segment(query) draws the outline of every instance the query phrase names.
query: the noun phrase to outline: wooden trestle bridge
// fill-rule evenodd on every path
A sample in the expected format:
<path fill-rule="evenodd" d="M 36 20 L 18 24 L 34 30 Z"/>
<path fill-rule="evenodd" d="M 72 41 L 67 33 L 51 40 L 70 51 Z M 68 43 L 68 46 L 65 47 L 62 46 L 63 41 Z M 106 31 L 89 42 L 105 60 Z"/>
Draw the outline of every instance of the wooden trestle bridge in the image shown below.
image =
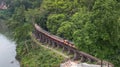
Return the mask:
<path fill-rule="evenodd" d="M 102 65 L 106 65 L 106 67 L 114 67 L 114 65 L 113 64 L 106 61 L 101 61 L 101 60 L 90 55 L 84 52 L 80 51 L 75 48 L 73 43 L 71 42 L 65 41 L 64 39 L 57 36 L 53 35 L 48 32 L 44 30 L 39 26 L 36 24 L 34 24 L 34 27 L 35 29 L 33 33 L 37 39 L 38 40 L 43 43 L 46 43 L 55 48 L 62 48 L 63 51 L 67 51 L 69 55 L 70 54 L 73 54 L 74 55 L 72 59 L 74 60 L 78 60 L 82 62 L 88 62 L 95 63 L 101 65 L 101 66 L 102 67 Z"/>

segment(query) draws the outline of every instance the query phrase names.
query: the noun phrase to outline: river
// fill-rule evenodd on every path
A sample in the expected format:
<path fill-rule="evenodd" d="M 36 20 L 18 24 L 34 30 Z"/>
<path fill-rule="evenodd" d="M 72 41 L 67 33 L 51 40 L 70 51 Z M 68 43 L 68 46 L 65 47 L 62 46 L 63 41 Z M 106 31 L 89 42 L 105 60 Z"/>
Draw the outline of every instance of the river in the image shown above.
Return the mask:
<path fill-rule="evenodd" d="M 20 67 L 19 62 L 15 59 L 16 53 L 16 43 L 14 41 L 10 40 L 5 36 L 1 34 L 0 35 L 0 67 Z"/>

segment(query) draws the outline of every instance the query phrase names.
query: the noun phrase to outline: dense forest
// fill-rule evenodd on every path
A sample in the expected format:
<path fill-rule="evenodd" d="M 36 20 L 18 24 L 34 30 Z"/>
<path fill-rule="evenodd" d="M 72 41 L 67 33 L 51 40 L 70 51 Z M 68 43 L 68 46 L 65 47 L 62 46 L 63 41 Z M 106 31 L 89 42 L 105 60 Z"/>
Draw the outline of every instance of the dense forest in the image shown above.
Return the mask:
<path fill-rule="evenodd" d="M 31 53 L 30 52 L 26 54 L 21 56 L 21 53 L 24 49 L 24 44 L 27 42 L 29 45 L 32 42 L 30 37 L 29 33 L 33 31 L 33 27 L 32 24 L 33 22 L 38 24 L 46 30 L 50 32 L 55 35 L 59 36 L 65 39 L 67 39 L 75 43 L 75 45 L 79 51 L 80 50 L 83 51 L 92 55 L 98 58 L 106 60 L 113 63 L 116 66 L 114 67 L 119 67 L 120 63 L 120 1 L 118 0 L 5 0 L 6 4 L 7 4 L 8 8 L 7 10 L 0 10 L 0 18 L 6 20 L 6 23 L 11 31 L 14 37 L 14 38 L 18 44 L 18 52 L 19 58 L 23 64 L 24 64 L 28 63 L 25 61 L 29 60 L 30 62 L 33 61 L 33 63 L 34 65 L 34 61 L 28 59 L 28 55 L 30 54 L 35 54 L 34 51 L 37 52 L 37 51 L 33 49 L 31 49 Z M 44 63 L 45 62 L 47 61 L 47 57 L 46 60 L 41 62 L 40 59 L 38 65 L 41 64 L 42 62 L 43 66 L 41 67 L 52 67 L 55 65 L 54 64 L 50 66 Z M 50 52 L 45 50 L 46 53 L 42 53 L 42 50 L 40 55 L 44 54 L 44 55 L 49 56 L 50 54 Z M 52 59 L 51 59 L 50 63 L 57 61 L 55 60 L 56 58 Z M 38 52 L 40 52 L 41 49 L 37 49 L 39 50 Z M 59 64 L 60 61 L 56 62 Z M 46 58 L 44 56 L 40 56 L 42 57 Z M 21 58 L 26 58 L 22 60 Z M 30 67 L 35 67 L 31 65 Z M 34 60 L 37 61 L 39 60 Z"/>

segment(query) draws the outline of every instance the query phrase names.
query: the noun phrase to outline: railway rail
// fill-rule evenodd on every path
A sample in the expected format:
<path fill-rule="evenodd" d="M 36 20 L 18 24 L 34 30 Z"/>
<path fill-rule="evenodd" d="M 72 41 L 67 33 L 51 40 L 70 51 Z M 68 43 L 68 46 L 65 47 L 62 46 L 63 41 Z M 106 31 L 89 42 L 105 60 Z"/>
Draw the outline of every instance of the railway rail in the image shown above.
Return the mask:
<path fill-rule="evenodd" d="M 86 53 L 82 51 L 77 50 L 77 49 L 74 45 L 73 43 L 63 39 L 63 38 L 53 35 L 50 33 L 42 29 L 39 25 L 35 24 L 34 25 L 34 29 L 35 27 L 33 35 L 34 34 L 35 35 L 36 39 L 43 43 L 46 43 L 55 48 L 62 48 L 63 51 L 67 51 L 68 54 L 72 54 L 75 55 L 71 58 L 74 60 L 79 60 L 81 62 L 86 62 L 95 63 L 101 65 L 101 66 L 102 67 L 102 65 L 104 65 L 108 67 L 113 67 L 115 66 L 111 63 L 106 61 L 101 61 L 101 60 Z"/>

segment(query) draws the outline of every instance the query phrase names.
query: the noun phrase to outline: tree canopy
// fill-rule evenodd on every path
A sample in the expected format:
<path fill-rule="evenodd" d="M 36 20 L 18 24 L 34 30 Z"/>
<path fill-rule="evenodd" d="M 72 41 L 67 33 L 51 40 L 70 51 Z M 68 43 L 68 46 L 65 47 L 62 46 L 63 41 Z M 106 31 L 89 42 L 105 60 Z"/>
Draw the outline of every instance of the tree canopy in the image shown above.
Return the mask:
<path fill-rule="evenodd" d="M 11 0 L 6 0 L 6 2 L 9 6 L 9 7 L 4 14 L 0 13 L 0 17 L 6 16 L 6 14 L 9 14 L 9 18 L 7 21 L 8 26 L 10 27 L 13 32 L 14 36 L 18 43 L 19 42 L 24 42 L 24 38 L 25 40 L 29 39 L 29 37 L 28 33 L 33 30 L 32 26 L 32 22 L 38 23 L 41 27 L 55 35 L 57 35 L 65 39 L 67 39 L 74 42 L 77 49 L 84 51 L 97 57 L 103 59 L 107 60 L 115 64 L 115 67 L 119 67 L 120 61 L 120 1 L 118 0 L 35 0 L 37 1 L 31 0 L 15 0 L 9 1 Z"/>

